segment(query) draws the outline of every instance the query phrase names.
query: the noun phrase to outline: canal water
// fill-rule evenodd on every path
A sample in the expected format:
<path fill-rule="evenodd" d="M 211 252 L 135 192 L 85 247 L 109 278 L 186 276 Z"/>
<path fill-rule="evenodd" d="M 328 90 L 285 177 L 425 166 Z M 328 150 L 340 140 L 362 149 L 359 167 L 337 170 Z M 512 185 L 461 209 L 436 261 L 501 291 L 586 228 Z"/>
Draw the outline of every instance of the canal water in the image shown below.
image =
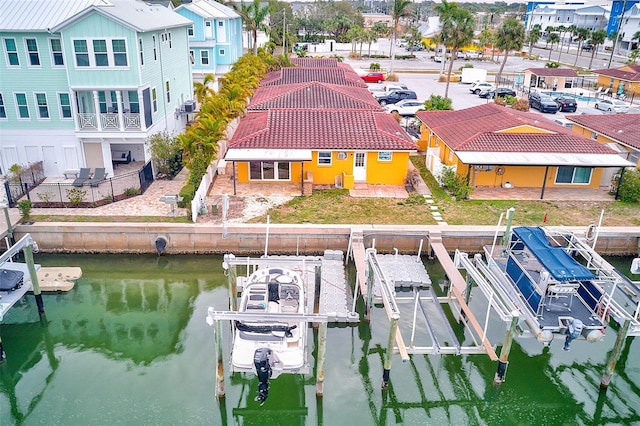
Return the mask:
<path fill-rule="evenodd" d="M 381 392 L 382 364 L 389 326 L 382 308 L 374 310 L 371 324 L 329 327 L 324 399 L 315 398 L 315 375 L 283 375 L 272 381 L 268 400 L 262 408 L 255 400 L 257 380 L 253 375 L 225 373 L 226 398 L 219 402 L 215 397 L 214 334 L 205 321 L 208 306 L 226 310 L 227 290 L 219 256 L 86 256 L 36 255 L 36 262 L 46 266 L 81 266 L 84 275 L 71 292 L 44 296 L 46 322 L 40 321 L 33 296 L 26 296 L 0 324 L 0 332 L 8 360 L 0 365 L 0 425 L 349 425 L 561 425 L 640 424 L 640 338 L 628 338 L 608 392 L 599 392 L 599 383 L 616 335 L 610 326 L 603 343 L 574 342 L 571 352 L 563 352 L 561 338 L 545 349 L 533 339 L 519 338 L 512 347 L 506 382 L 497 387 L 492 383 L 497 364 L 483 355 L 414 356 L 406 364 L 394 355 L 389 389 Z M 427 263 L 433 282 L 442 283 L 443 273 L 434 263 Z M 623 259 L 620 268 L 628 272 L 631 259 Z M 455 327 L 455 332 L 466 340 L 464 330 Z M 227 349 L 229 341 L 229 326 L 225 326 Z"/>

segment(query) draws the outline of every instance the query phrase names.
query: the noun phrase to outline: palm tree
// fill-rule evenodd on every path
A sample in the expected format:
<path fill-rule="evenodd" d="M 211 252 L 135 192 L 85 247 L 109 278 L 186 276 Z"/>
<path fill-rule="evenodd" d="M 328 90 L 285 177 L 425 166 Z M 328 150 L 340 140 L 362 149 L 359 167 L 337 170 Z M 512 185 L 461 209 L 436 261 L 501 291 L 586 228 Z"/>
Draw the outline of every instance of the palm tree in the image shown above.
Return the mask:
<path fill-rule="evenodd" d="M 482 52 L 484 55 L 484 49 L 489 45 L 491 46 L 492 56 L 492 62 L 493 60 L 493 54 L 495 39 L 495 35 L 491 30 L 487 29 L 483 30 L 482 30 L 478 38 L 480 44 L 482 48 Z"/>
<path fill-rule="evenodd" d="M 588 29 L 584 28 L 577 28 L 575 33 L 578 43 L 575 60 L 573 66 L 575 67 L 577 63 L 578 57 L 578 56 L 581 52 L 581 48 L 584 40 L 588 39 L 591 34 L 591 33 Z"/>
<path fill-rule="evenodd" d="M 203 79 L 203 82 L 194 82 L 194 92 L 196 99 L 199 104 L 202 104 L 207 96 L 209 96 L 215 93 L 213 89 L 208 85 L 216 81 L 214 74 L 206 74 Z"/>
<path fill-rule="evenodd" d="M 560 40 L 559 34 L 555 32 L 551 33 L 547 36 L 547 43 L 551 43 L 551 47 L 549 50 L 549 55 L 548 59 L 550 62 L 551 58 L 551 54 L 553 50 L 553 45 L 559 42 Z"/>
<path fill-rule="evenodd" d="M 527 37 L 527 41 L 529 44 L 529 56 L 531 56 L 533 47 L 539 40 L 541 37 L 541 33 L 539 24 L 535 24 L 531 29 Z"/>
<path fill-rule="evenodd" d="M 546 41 L 546 47 L 547 49 L 549 45 L 549 41 L 548 38 L 551 33 L 554 32 L 554 27 L 549 25 L 549 26 L 546 27 L 545 30 L 547 40 Z"/>
<path fill-rule="evenodd" d="M 264 22 L 271 10 L 269 5 L 262 6 L 261 0 L 253 0 L 253 2 L 249 4 L 242 2 L 238 5 L 235 3 L 231 3 L 231 7 L 235 9 L 242 19 L 246 29 L 252 33 L 252 46 L 254 55 L 257 54 L 257 36 L 258 30 L 264 27 Z"/>
<path fill-rule="evenodd" d="M 633 41 L 634 40 L 638 40 L 638 43 L 640 43 L 640 31 L 636 31 L 632 36 L 630 40 L 631 44 Z M 636 46 L 636 50 L 638 47 L 639 46 Z"/>
<path fill-rule="evenodd" d="M 496 78 L 496 84 L 499 84 L 502 73 L 507 60 L 509 51 L 521 49 L 524 43 L 525 37 L 525 30 L 523 24 L 514 18 L 507 18 L 497 31 L 496 38 L 496 47 L 501 50 L 504 50 L 504 57 Z"/>
<path fill-rule="evenodd" d="M 569 53 L 569 50 L 574 37 L 575 36 L 577 35 L 578 27 L 574 25 L 572 25 L 568 27 L 567 30 L 570 34 L 570 37 L 569 42 L 567 45 L 567 51 L 565 52 Z"/>
<path fill-rule="evenodd" d="M 588 68 L 591 69 L 594 56 L 599 46 L 605 42 L 607 35 L 605 30 L 600 29 L 595 31 L 591 34 L 591 38 L 589 41 L 593 46 L 590 61 Z"/>
<path fill-rule="evenodd" d="M 413 4 L 411 0 L 394 0 L 392 11 L 392 19 L 393 25 L 392 29 L 391 52 L 391 57 L 390 74 L 392 74 L 394 70 L 395 55 L 395 51 L 398 28 L 399 24 L 399 20 L 403 17 L 408 16 L 412 14 L 412 10 L 409 5 Z"/>
<path fill-rule="evenodd" d="M 468 9 L 457 8 L 451 12 L 448 20 L 443 25 L 440 36 L 444 45 L 451 49 L 451 56 L 448 69 L 445 92 L 444 96 L 448 98 L 448 92 L 453 64 L 460 49 L 472 42 L 475 28 L 475 21 Z"/>
<path fill-rule="evenodd" d="M 442 34 L 445 30 L 445 26 L 449 25 L 453 12 L 457 9 L 457 4 L 448 2 L 448 0 L 442 0 L 442 2 L 434 7 L 434 11 L 438 13 L 441 26 L 441 31 L 437 38 L 437 42 L 442 44 L 442 69 L 444 69 L 444 65 L 446 58 L 446 46 L 442 39 Z"/>

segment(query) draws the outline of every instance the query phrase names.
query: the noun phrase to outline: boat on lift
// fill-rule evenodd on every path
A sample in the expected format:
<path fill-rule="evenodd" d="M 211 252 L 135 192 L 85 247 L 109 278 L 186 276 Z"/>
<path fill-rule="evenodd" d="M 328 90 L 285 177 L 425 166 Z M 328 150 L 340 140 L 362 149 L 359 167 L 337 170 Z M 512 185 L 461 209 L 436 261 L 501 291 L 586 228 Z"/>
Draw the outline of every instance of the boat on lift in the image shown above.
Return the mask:
<path fill-rule="evenodd" d="M 275 378 L 282 373 L 306 373 L 308 369 L 306 356 L 307 336 L 307 322 L 290 321 L 286 318 L 287 314 L 306 314 L 306 306 L 303 279 L 299 273 L 293 270 L 281 268 L 261 268 L 254 272 L 242 282 L 242 293 L 238 309 L 239 313 L 255 314 L 255 319 L 234 321 L 234 338 L 231 362 L 234 371 L 257 373 L 260 383 L 256 399 L 263 404 L 268 395 L 269 378 Z"/>
<path fill-rule="evenodd" d="M 562 234 L 554 234 L 544 228 L 538 227 L 515 227 L 512 231 L 508 244 L 499 250 L 491 251 L 485 248 L 488 265 L 495 277 L 500 277 L 506 291 L 512 294 L 516 290 L 518 305 L 530 324 L 537 330 L 538 338 L 548 345 L 556 333 L 566 336 L 564 349 L 568 351 L 572 340 L 582 337 L 591 342 L 596 342 L 603 339 L 607 321 L 602 311 L 604 290 L 597 284 L 598 278 L 588 267 L 578 262 L 573 256 L 578 254 L 565 242 Z"/>

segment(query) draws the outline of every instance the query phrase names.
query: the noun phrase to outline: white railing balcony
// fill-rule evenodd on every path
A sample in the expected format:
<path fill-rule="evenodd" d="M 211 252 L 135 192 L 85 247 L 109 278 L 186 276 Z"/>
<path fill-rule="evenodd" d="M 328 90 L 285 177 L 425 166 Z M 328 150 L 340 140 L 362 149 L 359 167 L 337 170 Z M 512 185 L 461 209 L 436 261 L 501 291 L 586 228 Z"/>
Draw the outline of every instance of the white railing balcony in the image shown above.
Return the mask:
<path fill-rule="evenodd" d="M 141 118 L 139 113 L 122 113 L 122 124 L 118 113 L 102 113 L 98 114 L 88 113 L 78 113 L 78 123 L 80 131 L 100 131 L 100 130 L 108 132 L 121 131 L 141 131 L 142 129 Z M 98 126 L 98 121 L 99 120 L 100 126 Z"/>

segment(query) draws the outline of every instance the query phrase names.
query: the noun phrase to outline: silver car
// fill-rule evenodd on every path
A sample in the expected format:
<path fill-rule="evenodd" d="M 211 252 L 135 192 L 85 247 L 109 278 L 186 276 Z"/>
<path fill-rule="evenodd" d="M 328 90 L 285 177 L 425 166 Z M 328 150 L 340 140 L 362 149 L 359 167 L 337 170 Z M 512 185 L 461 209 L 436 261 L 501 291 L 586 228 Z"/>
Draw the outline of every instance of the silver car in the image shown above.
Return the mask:
<path fill-rule="evenodd" d="M 627 113 L 629 110 L 629 106 L 624 102 L 619 100 L 613 99 L 603 99 L 595 103 L 595 108 L 604 111 L 615 113 Z"/>
<path fill-rule="evenodd" d="M 410 99 L 406 99 L 396 103 L 385 106 L 385 110 L 389 113 L 396 113 L 402 116 L 413 116 L 420 110 L 424 110 L 424 101 Z"/>

